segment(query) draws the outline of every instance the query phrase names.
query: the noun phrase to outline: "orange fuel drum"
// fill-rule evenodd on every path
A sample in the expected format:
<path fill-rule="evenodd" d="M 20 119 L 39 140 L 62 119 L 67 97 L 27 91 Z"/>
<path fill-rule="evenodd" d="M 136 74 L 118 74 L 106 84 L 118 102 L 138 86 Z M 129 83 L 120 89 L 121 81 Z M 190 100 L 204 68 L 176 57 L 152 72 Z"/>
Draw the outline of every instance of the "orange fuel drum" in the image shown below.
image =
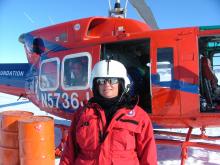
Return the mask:
<path fill-rule="evenodd" d="M 18 165 L 20 164 L 19 155 L 19 151 L 18 132 L 18 120 L 22 118 L 28 118 L 28 117 L 33 115 L 33 113 L 24 111 L 17 110 L 15 111 L 5 111 L 0 113 L 0 165 Z"/>
<path fill-rule="evenodd" d="M 55 147 L 54 136 L 54 122 L 53 118 L 44 116 L 33 116 L 27 119 L 23 119 L 19 120 L 18 124 L 19 132 L 19 146 L 20 164 L 23 165 L 40 165 L 38 164 L 47 165 L 54 165 L 55 161 L 55 155 L 54 151 Z"/>

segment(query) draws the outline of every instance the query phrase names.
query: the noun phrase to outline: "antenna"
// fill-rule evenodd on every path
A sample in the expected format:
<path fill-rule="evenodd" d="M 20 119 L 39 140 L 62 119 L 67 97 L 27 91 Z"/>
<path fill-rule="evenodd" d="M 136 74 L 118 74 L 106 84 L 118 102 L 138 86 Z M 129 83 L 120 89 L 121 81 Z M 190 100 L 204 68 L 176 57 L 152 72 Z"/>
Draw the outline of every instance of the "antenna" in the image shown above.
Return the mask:
<path fill-rule="evenodd" d="M 113 10 L 111 7 L 111 0 L 109 0 L 109 16 L 112 17 L 126 18 L 127 5 L 128 1 L 129 0 L 126 0 L 125 5 L 124 9 L 123 7 L 122 9 L 121 6 L 120 0 L 116 0 L 115 3 Z"/>

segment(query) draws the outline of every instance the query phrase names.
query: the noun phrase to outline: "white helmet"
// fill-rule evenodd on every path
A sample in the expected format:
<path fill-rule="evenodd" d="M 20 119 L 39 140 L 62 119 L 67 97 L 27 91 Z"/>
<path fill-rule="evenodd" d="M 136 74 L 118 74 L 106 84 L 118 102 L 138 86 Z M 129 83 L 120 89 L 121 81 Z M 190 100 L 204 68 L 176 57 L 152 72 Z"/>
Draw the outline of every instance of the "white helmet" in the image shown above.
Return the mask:
<path fill-rule="evenodd" d="M 121 78 L 123 79 L 125 84 L 125 88 L 129 88 L 130 84 L 130 81 L 128 77 L 127 76 L 127 71 L 124 65 L 118 61 L 112 60 L 103 60 L 97 63 L 96 63 L 92 71 L 90 79 L 90 88 L 92 91 L 94 83 L 93 82 L 95 78 L 101 77 L 105 78 L 106 77 L 110 77 Z"/>

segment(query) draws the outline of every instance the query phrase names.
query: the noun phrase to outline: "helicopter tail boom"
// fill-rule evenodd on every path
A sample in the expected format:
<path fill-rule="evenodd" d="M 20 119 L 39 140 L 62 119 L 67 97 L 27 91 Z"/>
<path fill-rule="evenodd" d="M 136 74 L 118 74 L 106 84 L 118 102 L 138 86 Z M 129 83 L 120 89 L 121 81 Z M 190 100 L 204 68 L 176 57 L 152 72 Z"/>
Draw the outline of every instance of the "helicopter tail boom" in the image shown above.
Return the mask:
<path fill-rule="evenodd" d="M 30 65 L 27 63 L 21 63 L 17 64 L 0 64 L 0 92 L 18 96 L 25 96 L 25 82 L 27 74 L 30 68 Z"/>

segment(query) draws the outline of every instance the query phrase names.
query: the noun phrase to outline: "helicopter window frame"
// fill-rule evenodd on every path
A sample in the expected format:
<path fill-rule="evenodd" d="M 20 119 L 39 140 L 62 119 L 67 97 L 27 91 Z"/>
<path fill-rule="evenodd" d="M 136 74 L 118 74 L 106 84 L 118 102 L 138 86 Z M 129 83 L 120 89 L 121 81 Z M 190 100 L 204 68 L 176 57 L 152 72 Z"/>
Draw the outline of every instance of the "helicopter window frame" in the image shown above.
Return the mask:
<path fill-rule="evenodd" d="M 39 81 L 38 79 L 39 83 L 39 87 L 41 91 L 56 91 L 58 89 L 59 85 L 59 74 L 60 62 L 59 58 L 55 57 L 53 58 L 47 59 L 42 61 L 40 65 Z M 52 86 L 47 84 L 53 84 L 50 82 L 55 82 L 53 81 L 49 81 L 51 74 L 48 74 L 46 75 L 42 73 L 42 66 L 46 64 L 46 63 L 50 63 L 52 62 L 56 62 L 56 66 L 55 64 L 56 70 L 56 74 L 53 76 L 56 76 L 56 83 L 51 87 Z M 46 87 L 43 87 L 43 83 L 42 85 L 43 80 L 46 85 L 47 83 Z M 50 75 L 49 77 L 47 76 Z"/>
<path fill-rule="evenodd" d="M 91 70 L 92 62 L 91 54 L 88 52 L 79 52 L 81 53 L 76 53 L 65 56 L 62 61 L 61 76 L 61 85 L 63 89 L 67 91 L 74 90 L 85 90 L 89 88 L 89 82 L 91 74 Z M 88 61 L 87 66 L 87 72 L 86 81 L 85 85 L 77 85 L 67 86 L 65 82 L 66 81 L 65 78 L 65 70 L 66 70 L 65 66 L 65 62 L 68 60 L 76 58 L 80 58 L 81 57 L 87 57 Z"/>
<path fill-rule="evenodd" d="M 174 70 L 173 72 L 174 58 L 173 60 L 174 52 L 173 47 L 166 47 L 162 48 L 157 48 L 157 68 L 156 72 L 158 77 L 158 83 L 167 83 L 172 81 L 173 79 L 173 74 Z M 169 70 L 165 73 L 160 72 L 160 70 L 164 70 L 165 69 Z M 168 76 L 164 76 L 164 74 L 169 74 Z"/>

